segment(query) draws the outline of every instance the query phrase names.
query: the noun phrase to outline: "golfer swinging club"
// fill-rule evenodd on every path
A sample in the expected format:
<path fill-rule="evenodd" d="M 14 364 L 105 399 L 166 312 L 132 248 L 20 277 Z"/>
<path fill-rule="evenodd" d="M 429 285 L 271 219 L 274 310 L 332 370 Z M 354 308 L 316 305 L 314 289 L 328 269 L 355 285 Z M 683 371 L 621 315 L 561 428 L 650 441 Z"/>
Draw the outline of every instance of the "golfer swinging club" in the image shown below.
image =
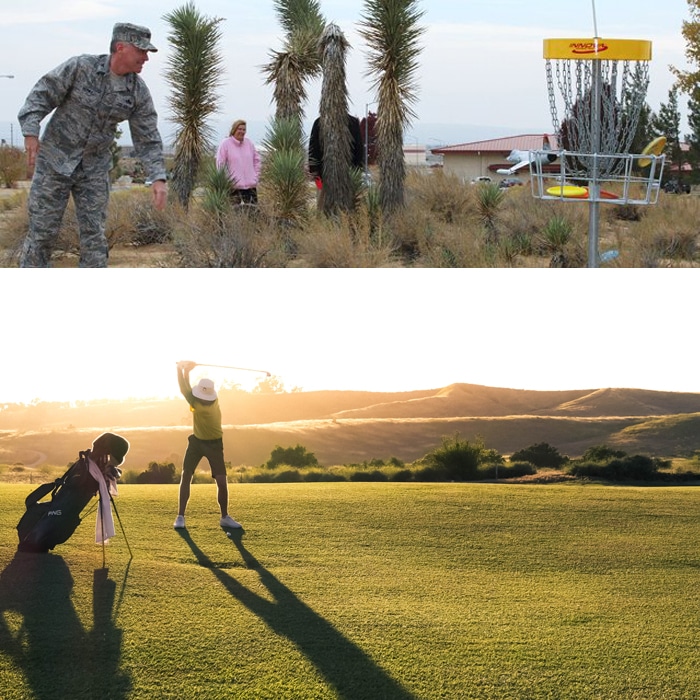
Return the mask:
<path fill-rule="evenodd" d="M 181 392 L 188 403 L 193 414 L 193 434 L 188 437 L 188 445 L 184 459 L 179 491 L 179 511 L 173 526 L 176 529 L 185 529 L 185 511 L 190 495 L 191 483 L 196 467 L 204 456 L 209 462 L 212 475 L 216 482 L 218 490 L 217 498 L 221 513 L 220 524 L 221 528 L 242 528 L 241 524 L 234 520 L 228 513 L 228 490 L 223 450 L 223 436 L 221 412 L 213 381 L 203 377 L 193 389 L 190 385 L 189 373 L 197 364 L 189 361 L 177 362 L 178 381 Z"/>

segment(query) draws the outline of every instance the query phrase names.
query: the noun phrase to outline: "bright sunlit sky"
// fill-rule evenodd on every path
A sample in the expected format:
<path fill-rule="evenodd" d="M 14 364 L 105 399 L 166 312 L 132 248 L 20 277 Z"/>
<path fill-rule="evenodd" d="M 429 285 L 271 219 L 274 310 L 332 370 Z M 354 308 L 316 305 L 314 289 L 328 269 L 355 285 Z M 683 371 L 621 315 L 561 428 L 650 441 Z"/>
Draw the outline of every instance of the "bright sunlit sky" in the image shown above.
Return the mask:
<path fill-rule="evenodd" d="M 700 378 L 696 370 L 695 271 L 347 270 L 247 270 L 201 271 L 166 270 L 54 271 L 5 270 L 0 277 L 3 376 L 0 401 L 79 400 L 176 395 L 174 364 L 180 359 L 265 369 L 280 377 L 287 388 L 395 391 L 436 388 L 459 382 L 528 389 L 623 387 L 700 392 Z M 593 36 L 592 3 L 555 0 L 423 0 L 425 33 L 420 61 L 418 115 L 405 140 L 434 145 L 551 129 L 541 48 L 543 38 Z M 183 4 L 169 0 L 4 0 L 0 5 L 0 74 L 14 74 L 15 79 L 0 79 L 0 137 L 21 143 L 16 115 L 33 83 L 45 72 L 76 53 L 106 53 L 114 22 L 127 21 L 150 26 L 158 51 L 142 72 L 153 93 L 166 142 L 172 132 L 167 104 L 168 88 L 162 77 L 169 52 L 164 14 Z M 271 88 L 264 86 L 259 67 L 268 61 L 270 50 L 281 48 L 281 32 L 271 1 L 196 0 L 202 14 L 221 17 L 226 70 L 220 111 L 213 123 L 217 137 L 224 137 L 233 118 L 248 118 L 250 137 L 259 142 L 272 113 Z M 648 39 L 654 43 L 648 103 L 655 109 L 666 100 L 673 80 L 667 66 L 686 67 L 681 25 L 689 16 L 686 0 L 596 0 L 598 32 L 602 37 Z M 364 46 L 356 30 L 364 4 L 356 0 L 320 0 L 324 16 L 341 27 L 352 44 L 347 73 L 353 112 L 360 117 L 376 98 L 367 79 Z M 311 85 L 307 116 L 315 117 L 320 83 Z M 252 375 L 211 372 L 214 380 L 250 381 Z"/>
<path fill-rule="evenodd" d="M 280 378 L 287 388 L 392 391 L 438 388 L 457 382 L 525 389 L 591 389 L 614 387 L 700 392 L 697 353 L 697 324 L 693 300 L 697 298 L 697 270 L 210 270 L 112 270 L 5 270 L 0 276 L 2 307 L 2 374 L 0 402 L 169 396 L 177 395 L 175 362 L 181 359 L 267 370 Z M 236 372 L 207 373 L 220 385 L 221 380 L 249 381 L 251 377 Z"/>
<path fill-rule="evenodd" d="M 406 141 L 432 145 L 551 130 L 546 91 L 542 39 L 560 37 L 586 38 L 594 35 L 593 1 L 533 0 L 422 0 L 424 33 L 419 75 L 420 98 L 415 107 L 417 118 L 405 135 Z M 152 90 L 161 119 L 161 131 L 168 142 L 173 131 L 166 99 L 170 91 L 162 77 L 169 52 L 168 27 L 161 17 L 186 3 L 168 0 L 3 0 L 0 6 L 0 74 L 14 74 L 16 78 L 0 80 L 0 137 L 21 144 L 16 114 L 35 81 L 47 71 L 76 53 L 106 53 L 114 22 L 128 21 L 149 26 L 159 51 L 145 67 L 143 76 Z M 211 121 L 217 138 L 223 138 L 233 120 L 242 116 L 249 121 L 249 137 L 261 141 L 272 113 L 270 87 L 264 85 L 259 67 L 269 61 L 269 51 L 282 48 L 282 32 L 271 0 L 244 3 L 239 0 L 196 0 L 197 9 L 206 16 L 225 18 L 222 27 L 226 72 L 219 114 Z M 673 80 L 668 65 L 686 68 L 682 21 L 689 19 L 687 0 L 599 0 L 595 4 L 599 36 L 606 38 L 632 38 L 650 40 L 654 46 L 648 102 L 654 111 L 666 100 Z M 348 57 L 347 73 L 353 113 L 361 116 L 376 97 L 366 76 L 366 50 L 357 32 L 365 4 L 357 0 L 320 0 L 323 16 L 339 25 L 353 47 Z M 310 87 L 307 119 L 316 117 L 320 84 L 319 80 Z"/>

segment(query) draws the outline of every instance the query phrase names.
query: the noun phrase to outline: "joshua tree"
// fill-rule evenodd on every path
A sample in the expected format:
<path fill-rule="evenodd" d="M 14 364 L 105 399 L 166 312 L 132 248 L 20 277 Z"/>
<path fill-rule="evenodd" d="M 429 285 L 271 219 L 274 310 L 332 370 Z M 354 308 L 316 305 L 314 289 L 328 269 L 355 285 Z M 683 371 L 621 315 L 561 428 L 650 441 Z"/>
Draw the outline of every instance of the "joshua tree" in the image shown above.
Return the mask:
<path fill-rule="evenodd" d="M 320 4 L 315 0 L 275 0 L 275 9 L 286 34 L 283 50 L 271 52 L 271 61 L 262 69 L 266 76 L 266 84 L 273 84 L 276 109 L 275 120 L 298 119 L 301 124 L 304 112 L 303 106 L 307 96 L 305 84 L 307 80 L 320 74 L 320 58 L 318 41 L 325 23 L 320 11 Z"/>
<path fill-rule="evenodd" d="M 360 24 L 360 33 L 368 44 L 369 52 L 367 76 L 374 77 L 373 85 L 378 94 L 377 142 L 382 210 L 386 213 L 391 213 L 404 205 L 405 165 L 403 151 L 403 138 L 404 130 L 415 116 L 411 106 L 417 97 L 415 74 L 418 67 L 417 59 L 420 53 L 419 39 L 424 30 L 418 23 L 424 12 L 417 10 L 418 0 L 365 0 L 364 16 Z"/>
<path fill-rule="evenodd" d="M 173 49 L 165 74 L 172 91 L 169 100 L 173 114 L 172 121 L 177 124 L 173 178 L 173 188 L 180 202 L 186 207 L 195 185 L 197 175 L 204 156 L 213 147 L 211 127 L 206 124 L 206 119 L 217 110 L 218 91 L 221 83 L 223 58 L 217 46 L 221 36 L 219 25 L 222 18 L 209 18 L 200 14 L 191 1 L 163 17 L 171 29 L 168 39 Z"/>
<path fill-rule="evenodd" d="M 323 211 L 327 214 L 343 211 L 349 211 L 353 208 L 355 193 L 351 176 L 351 135 L 348 125 L 348 99 L 345 67 L 347 50 L 349 45 L 340 28 L 332 23 L 326 27 L 320 41 L 323 71 L 323 78 L 320 102 L 320 130 L 323 152 Z"/>

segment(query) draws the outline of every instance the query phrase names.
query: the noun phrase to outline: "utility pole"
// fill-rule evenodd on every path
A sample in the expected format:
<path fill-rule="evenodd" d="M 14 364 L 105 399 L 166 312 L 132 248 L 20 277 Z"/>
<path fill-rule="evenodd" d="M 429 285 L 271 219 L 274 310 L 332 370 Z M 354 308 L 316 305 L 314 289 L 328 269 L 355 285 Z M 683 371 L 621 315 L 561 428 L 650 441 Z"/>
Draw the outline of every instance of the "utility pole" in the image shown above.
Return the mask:
<path fill-rule="evenodd" d="M 14 148 L 13 135 L 13 125 L 11 122 L 10 127 L 10 146 Z M 1 74 L 0 78 L 14 79 L 15 76 L 11 74 Z"/>

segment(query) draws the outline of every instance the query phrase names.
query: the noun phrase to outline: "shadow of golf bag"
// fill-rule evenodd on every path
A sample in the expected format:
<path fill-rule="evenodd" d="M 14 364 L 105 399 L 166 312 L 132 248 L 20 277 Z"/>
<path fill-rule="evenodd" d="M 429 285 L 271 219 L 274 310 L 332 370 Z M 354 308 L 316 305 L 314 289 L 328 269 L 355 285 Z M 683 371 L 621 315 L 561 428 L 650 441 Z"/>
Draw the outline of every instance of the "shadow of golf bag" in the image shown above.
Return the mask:
<path fill-rule="evenodd" d="M 81 522 L 80 514 L 87 504 L 98 492 L 98 483 L 89 472 L 88 452 L 79 452 L 79 460 L 73 464 L 63 476 L 51 483 L 43 484 L 33 491 L 25 500 L 26 511 L 21 518 L 17 526 L 19 540 L 18 551 L 29 552 L 47 552 L 68 540 Z M 50 501 L 39 502 L 51 493 Z"/>

